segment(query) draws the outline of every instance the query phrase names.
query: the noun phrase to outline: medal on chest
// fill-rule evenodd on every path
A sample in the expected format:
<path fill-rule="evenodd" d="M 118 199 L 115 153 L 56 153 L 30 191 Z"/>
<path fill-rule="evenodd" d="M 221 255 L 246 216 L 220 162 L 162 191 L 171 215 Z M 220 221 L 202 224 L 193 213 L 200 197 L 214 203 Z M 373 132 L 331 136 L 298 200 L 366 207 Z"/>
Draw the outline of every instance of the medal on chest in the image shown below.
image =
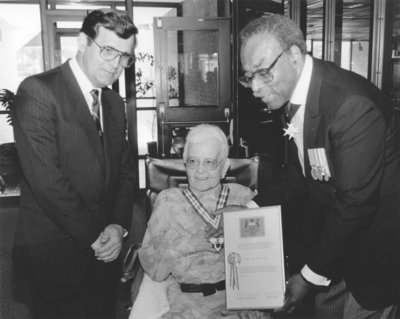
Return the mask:
<path fill-rule="evenodd" d="M 311 169 L 311 175 L 314 180 L 324 181 L 328 182 L 331 177 L 331 175 L 326 155 L 326 152 L 324 148 L 316 148 L 314 149 L 308 149 L 308 153 Z"/>

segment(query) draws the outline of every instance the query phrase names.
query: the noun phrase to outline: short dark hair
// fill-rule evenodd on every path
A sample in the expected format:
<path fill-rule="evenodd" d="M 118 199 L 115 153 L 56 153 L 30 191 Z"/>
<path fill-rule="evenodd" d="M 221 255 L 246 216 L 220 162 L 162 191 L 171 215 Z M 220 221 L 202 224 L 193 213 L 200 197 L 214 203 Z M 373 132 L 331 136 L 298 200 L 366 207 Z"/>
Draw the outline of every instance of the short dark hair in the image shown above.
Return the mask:
<path fill-rule="evenodd" d="M 114 31 L 120 38 L 127 39 L 133 35 L 137 35 L 138 30 L 129 16 L 123 11 L 108 9 L 101 9 L 92 11 L 86 16 L 84 20 L 80 31 L 86 34 L 90 39 L 95 39 L 101 26 L 111 31 Z"/>
<path fill-rule="evenodd" d="M 292 20 L 285 16 L 277 14 L 269 13 L 259 18 L 252 21 L 244 27 L 240 33 L 240 38 L 242 46 L 246 44 L 249 39 L 254 35 L 265 32 L 275 37 L 275 38 L 281 45 L 283 49 L 289 49 L 293 45 L 298 46 L 303 54 L 307 53 L 306 45 L 303 34 L 299 27 Z"/>

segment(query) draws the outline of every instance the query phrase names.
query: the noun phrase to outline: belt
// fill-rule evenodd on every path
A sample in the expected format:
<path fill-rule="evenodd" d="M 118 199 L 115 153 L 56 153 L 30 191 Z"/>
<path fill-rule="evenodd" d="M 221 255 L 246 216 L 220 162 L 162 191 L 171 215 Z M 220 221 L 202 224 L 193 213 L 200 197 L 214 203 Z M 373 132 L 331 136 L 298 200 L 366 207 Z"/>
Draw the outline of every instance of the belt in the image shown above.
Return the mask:
<path fill-rule="evenodd" d="M 181 283 L 180 286 L 182 292 L 193 293 L 203 293 L 204 296 L 208 296 L 216 293 L 216 291 L 220 291 L 225 290 L 225 280 L 216 283 L 212 283 L 194 284 Z"/>

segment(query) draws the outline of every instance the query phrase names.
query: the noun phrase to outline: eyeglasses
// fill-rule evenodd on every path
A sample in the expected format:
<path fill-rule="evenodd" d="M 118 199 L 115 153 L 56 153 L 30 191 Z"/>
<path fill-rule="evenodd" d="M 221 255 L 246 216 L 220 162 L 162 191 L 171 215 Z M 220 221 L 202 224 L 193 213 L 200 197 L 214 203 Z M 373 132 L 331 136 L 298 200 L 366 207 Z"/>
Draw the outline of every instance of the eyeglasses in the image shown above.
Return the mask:
<path fill-rule="evenodd" d="M 243 86 L 247 88 L 251 86 L 253 80 L 257 75 L 263 83 L 267 83 L 271 82 L 274 78 L 273 73 L 272 75 L 271 71 L 285 51 L 284 49 L 271 64 L 269 67 L 256 70 L 249 75 L 245 75 L 238 78 L 238 80 Z"/>
<path fill-rule="evenodd" d="M 100 50 L 99 55 L 101 58 L 107 61 L 110 61 L 114 59 L 118 56 L 120 57 L 119 62 L 120 65 L 125 68 L 132 66 L 135 61 L 135 56 L 120 51 L 112 47 L 108 46 L 100 46 L 94 39 L 90 38 L 88 38 L 92 41 L 98 46 Z"/>
<path fill-rule="evenodd" d="M 219 165 L 221 161 L 216 160 L 218 159 L 206 158 L 202 163 L 202 165 L 205 169 L 210 170 L 216 170 Z M 194 157 L 188 157 L 186 161 L 185 162 L 187 168 L 190 169 L 197 169 L 200 165 L 200 160 Z"/>

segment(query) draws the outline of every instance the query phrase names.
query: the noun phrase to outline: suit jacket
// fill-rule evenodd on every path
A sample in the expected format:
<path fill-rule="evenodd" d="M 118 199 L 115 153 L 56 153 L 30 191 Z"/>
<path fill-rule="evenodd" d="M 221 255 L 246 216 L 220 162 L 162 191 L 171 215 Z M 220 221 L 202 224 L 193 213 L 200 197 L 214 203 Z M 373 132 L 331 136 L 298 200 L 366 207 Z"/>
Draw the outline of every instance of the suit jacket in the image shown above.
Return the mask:
<path fill-rule="evenodd" d="M 315 273 L 334 279 L 344 278 L 349 289 L 360 304 L 367 309 L 379 308 L 394 303 L 399 296 L 400 245 L 400 128 L 395 118 L 391 104 L 375 86 L 356 74 L 341 69 L 332 63 L 314 59 L 313 71 L 305 108 L 304 127 L 304 156 L 305 176 L 303 176 L 297 156 L 297 150 L 292 148 L 291 160 L 283 169 L 279 178 L 263 196 L 262 204 L 288 203 L 299 198 L 304 193 L 308 194 L 311 210 L 306 213 L 305 218 L 311 222 L 307 230 L 314 235 L 314 243 L 306 259 L 306 263 Z M 308 149 L 324 148 L 332 177 L 327 181 L 316 180 L 312 177 Z"/>
<path fill-rule="evenodd" d="M 16 234 L 16 243 L 22 245 L 48 242 L 61 234 L 80 249 L 88 248 L 97 238 L 104 227 L 112 223 L 118 224 L 129 230 L 131 220 L 134 185 L 134 168 L 126 138 L 125 114 L 123 101 L 117 93 L 107 88 L 103 89 L 102 95 L 104 143 L 103 147 L 86 102 L 68 63 L 44 73 L 28 78 L 21 83 L 16 96 L 14 134 L 24 176 L 21 186 L 20 214 Z"/>

